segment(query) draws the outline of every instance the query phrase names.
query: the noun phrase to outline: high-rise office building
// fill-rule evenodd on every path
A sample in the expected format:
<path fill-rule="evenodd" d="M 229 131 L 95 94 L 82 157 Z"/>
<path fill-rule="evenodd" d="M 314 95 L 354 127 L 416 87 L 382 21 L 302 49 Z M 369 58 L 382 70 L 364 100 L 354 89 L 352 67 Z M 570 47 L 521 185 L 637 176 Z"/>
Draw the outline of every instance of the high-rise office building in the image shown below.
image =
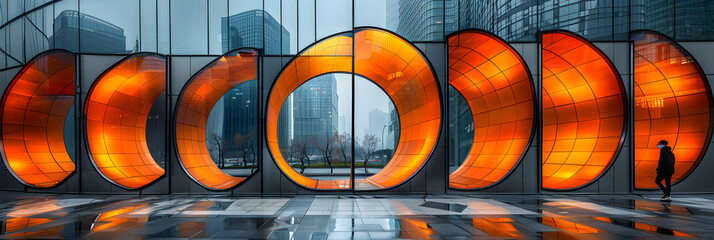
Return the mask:
<path fill-rule="evenodd" d="M 386 127 L 388 123 L 389 119 L 388 113 L 375 108 L 368 113 L 368 126 L 365 130 L 364 135 L 370 134 L 380 138 L 383 142 L 382 136 L 386 131 Z"/>
<path fill-rule="evenodd" d="M 222 97 L 223 105 L 223 125 L 222 136 L 226 146 L 230 148 L 239 147 L 248 147 L 251 143 L 255 145 L 257 130 L 257 115 L 258 106 L 257 101 L 258 97 L 257 80 L 253 80 L 242 83 L 232 89 Z M 236 142 L 237 140 L 242 142 Z"/>
<path fill-rule="evenodd" d="M 413 0 L 393 0 L 387 2 L 387 13 L 386 18 L 387 24 L 387 28 L 392 30 L 409 40 L 414 41 L 433 41 L 443 39 L 443 35 L 444 27 L 442 23 L 444 18 L 444 5 L 443 1 Z"/>
<path fill-rule="evenodd" d="M 65 10 L 58 15 L 55 20 L 54 33 L 49 39 L 50 43 L 53 43 L 54 48 L 65 49 L 74 52 L 79 52 L 81 47 L 81 52 L 100 53 L 108 53 L 125 54 L 132 51 L 126 49 L 126 39 L 123 29 L 113 24 L 99 18 L 72 10 Z"/>
<path fill-rule="evenodd" d="M 271 14 L 262 10 L 251 10 L 245 12 L 221 18 L 221 28 L 222 50 L 224 52 L 243 47 L 251 47 L 263 49 L 265 54 L 278 54 L 289 52 L 289 48 L 290 34 L 285 27 L 280 24 Z"/>
<path fill-rule="evenodd" d="M 299 87 L 292 93 L 293 99 L 293 140 L 305 142 L 310 146 L 330 138 L 338 131 L 338 104 L 337 81 L 334 75 L 329 74 L 320 76 L 310 80 Z"/>

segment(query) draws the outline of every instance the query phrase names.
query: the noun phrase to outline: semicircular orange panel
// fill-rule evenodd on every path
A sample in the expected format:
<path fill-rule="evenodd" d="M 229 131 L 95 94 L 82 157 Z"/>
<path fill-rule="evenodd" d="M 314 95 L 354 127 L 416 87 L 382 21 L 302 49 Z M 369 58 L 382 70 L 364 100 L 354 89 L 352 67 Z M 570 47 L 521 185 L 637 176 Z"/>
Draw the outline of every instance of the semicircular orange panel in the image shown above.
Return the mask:
<path fill-rule="evenodd" d="M 449 177 L 449 187 L 459 189 L 478 189 L 492 186 L 506 177 L 519 163 L 529 144 L 534 130 L 534 106 L 535 92 L 531 75 L 525 63 L 518 53 L 505 42 L 497 37 L 482 31 L 470 30 L 453 35 L 448 39 L 449 55 L 449 82 L 467 101 L 474 119 L 474 137 L 471 149 L 463 163 Z"/>
<path fill-rule="evenodd" d="M 15 77 L 7 88 L 0 104 L 2 111 L 2 153 L 4 162 L 12 175 L 25 185 L 33 187 L 54 187 L 75 171 L 75 165 L 67 151 L 65 143 L 65 123 L 70 110 L 74 106 L 75 84 L 75 55 L 66 51 L 55 50 L 43 53 L 30 60 Z"/>
<path fill-rule="evenodd" d="M 354 73 L 371 80 L 384 90 L 391 97 L 399 114 L 400 126 L 400 138 L 392 160 L 379 172 L 365 179 L 355 180 L 357 186 L 361 186 L 359 190 L 370 190 L 394 187 L 406 181 L 418 171 L 424 164 L 436 145 L 441 118 L 440 96 L 435 76 L 427 61 L 415 47 L 400 37 L 383 30 L 368 28 L 355 29 L 354 42 Z M 303 51 L 286 66 L 274 84 L 268 100 L 267 117 L 267 138 L 270 150 L 279 168 L 291 179 L 303 187 L 315 189 L 350 189 L 349 180 L 319 180 L 304 176 L 295 171 L 283 158 L 278 145 L 277 122 L 280 109 L 284 101 L 290 93 L 303 83 L 322 74 L 343 72 L 352 73 L 352 34 L 339 34 L 324 40 Z"/>
<path fill-rule="evenodd" d="M 231 176 L 221 171 L 215 164 L 208 151 L 206 141 L 206 126 L 209 115 L 213 107 L 224 94 L 240 84 L 250 81 L 257 81 L 258 57 L 253 53 L 234 51 L 219 57 L 190 79 L 180 96 L 178 107 L 176 111 L 175 123 L 176 143 L 179 159 L 186 173 L 199 184 L 207 188 L 217 190 L 223 190 L 231 188 L 242 182 L 245 178 Z"/>
<path fill-rule="evenodd" d="M 651 31 L 637 31 L 632 33 L 631 38 L 634 42 L 634 81 L 635 85 L 634 110 L 635 187 L 639 189 L 653 189 L 658 187 L 654 182 L 660 152 L 657 145 L 660 140 L 667 140 L 676 157 L 675 167 L 676 171 L 672 177 L 672 182 L 677 183 L 687 176 L 697 167 L 708 147 L 711 139 L 713 106 L 711 90 L 705 74 L 694 58 L 678 44 L 662 34 Z"/>
<path fill-rule="evenodd" d="M 583 38 L 568 32 L 559 31 L 542 34 L 542 123 L 543 127 L 542 162 L 542 188 L 553 190 L 569 190 L 582 187 L 597 180 L 607 170 L 622 147 L 626 118 L 626 97 L 624 87 L 619 74 L 607 57 L 600 50 Z"/>
<path fill-rule="evenodd" d="M 104 72 L 94 83 L 88 92 L 85 109 L 87 142 L 91 159 L 101 175 L 111 182 L 127 189 L 136 189 L 146 186 L 161 177 L 165 172 L 162 166 L 158 165 L 150 153 L 146 138 L 146 128 L 147 118 L 152 106 L 161 95 L 165 93 L 166 85 L 166 59 L 158 54 L 140 53 L 125 58 Z"/>

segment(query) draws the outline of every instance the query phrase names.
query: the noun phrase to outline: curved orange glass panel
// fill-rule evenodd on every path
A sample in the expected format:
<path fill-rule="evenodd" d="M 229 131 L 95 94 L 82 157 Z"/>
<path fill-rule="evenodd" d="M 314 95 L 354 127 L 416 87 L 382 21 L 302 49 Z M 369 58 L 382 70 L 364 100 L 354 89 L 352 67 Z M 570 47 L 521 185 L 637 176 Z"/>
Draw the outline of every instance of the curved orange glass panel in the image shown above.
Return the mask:
<path fill-rule="evenodd" d="M 2 148 L 3 160 L 11 174 L 24 184 L 33 187 L 49 187 L 56 186 L 75 171 L 75 166 L 66 149 L 64 135 L 65 121 L 74 103 L 75 87 L 75 55 L 65 51 L 49 51 L 41 54 L 32 59 L 16 76 L 9 85 L 0 104 L 2 111 Z"/>
<path fill-rule="evenodd" d="M 250 53 L 241 53 L 235 51 L 218 58 L 189 80 L 181 95 L 175 119 L 176 143 L 179 159 L 187 174 L 198 183 L 207 188 L 219 190 L 228 189 L 242 182 L 245 178 L 231 176 L 221 171 L 215 164 L 208 151 L 206 143 L 206 126 L 209 115 L 213 107 L 224 94 L 239 84 L 257 80 L 257 68 L 258 60 L 257 55 Z"/>
<path fill-rule="evenodd" d="M 706 77 L 698 64 L 690 54 L 675 42 L 658 33 L 650 31 L 639 31 L 632 34 L 634 42 L 634 109 L 635 122 L 634 131 L 635 187 L 639 189 L 652 189 L 658 187 L 654 182 L 660 151 L 657 146 L 658 142 L 663 139 L 668 141 L 676 157 L 675 167 L 676 171 L 672 177 L 672 182 L 677 183 L 687 176 L 697 167 L 709 145 L 712 132 L 712 106 L 711 91 Z"/>
<path fill-rule="evenodd" d="M 491 186 L 502 180 L 516 167 L 528 147 L 534 128 L 534 106 L 535 92 L 532 79 L 527 67 L 519 54 L 505 42 L 493 35 L 479 31 L 465 31 L 449 37 L 449 83 L 464 96 L 467 101 L 474 119 L 474 137 L 471 149 L 462 165 L 449 176 L 449 187 L 461 189 L 477 189 Z"/>
<path fill-rule="evenodd" d="M 356 180 L 356 185 L 365 186 L 362 190 L 393 187 L 407 180 L 421 168 L 435 146 L 438 135 L 441 118 L 440 99 L 437 83 L 434 74 L 426 60 L 415 47 L 392 33 L 376 29 L 363 28 L 355 30 L 354 73 L 371 80 L 383 89 L 391 97 L 399 114 L 400 126 L 400 138 L 392 160 L 378 173 L 365 179 Z M 290 93 L 303 83 L 322 74 L 343 72 L 352 73 L 352 37 L 346 33 L 328 38 L 307 49 L 286 66 L 274 85 L 268 101 L 267 116 L 267 138 L 270 150 L 279 168 L 291 179 L 302 186 L 315 189 L 345 189 L 350 187 L 349 180 L 318 180 L 303 176 L 291 168 L 285 160 L 279 150 L 277 132 L 277 122 L 280 109 L 284 101 Z"/>
<path fill-rule="evenodd" d="M 610 165 L 622 146 L 625 123 L 626 96 L 620 76 L 610 61 L 601 51 L 581 37 L 567 32 L 551 32 L 542 35 L 542 121 L 543 126 L 542 165 L 542 185 L 544 189 L 565 190 L 582 187 L 598 179 Z"/>
<path fill-rule="evenodd" d="M 149 151 L 146 140 L 146 124 L 149 111 L 158 98 L 165 92 L 166 82 L 166 62 L 165 58 L 155 54 L 137 54 L 126 58 L 103 73 L 94 83 L 88 93 L 85 109 L 87 142 L 89 147 L 89 152 L 95 166 L 104 177 L 111 182 L 128 189 L 135 189 L 143 187 L 153 182 L 164 174 L 164 169 L 156 163 Z"/>

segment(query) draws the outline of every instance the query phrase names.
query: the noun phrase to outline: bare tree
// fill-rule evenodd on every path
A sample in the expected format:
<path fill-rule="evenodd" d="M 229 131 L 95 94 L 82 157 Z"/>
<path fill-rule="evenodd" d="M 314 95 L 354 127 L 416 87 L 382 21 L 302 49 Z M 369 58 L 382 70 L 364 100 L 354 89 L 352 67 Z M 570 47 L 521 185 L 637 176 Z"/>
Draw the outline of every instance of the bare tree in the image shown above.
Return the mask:
<path fill-rule="evenodd" d="M 254 141 L 254 135 L 252 132 L 247 135 L 243 135 L 236 131 L 234 138 L 234 143 L 236 154 L 236 156 L 240 156 L 243 157 L 243 167 L 246 167 L 248 159 L 249 153 L 252 153 L 253 158 L 255 158 Z M 251 162 L 252 164 L 254 159 L 252 159 Z M 252 165 L 255 166 L 255 164 Z"/>
<path fill-rule="evenodd" d="M 351 151 L 351 143 L 352 139 L 350 134 L 345 134 L 339 135 L 339 133 L 336 139 L 337 141 L 337 148 L 336 150 L 338 154 L 342 156 L 343 161 L 346 163 L 348 162 L 347 156 Z"/>
<path fill-rule="evenodd" d="M 228 150 L 224 147 L 225 143 L 221 136 L 215 133 L 213 133 L 208 139 L 208 144 L 209 150 L 210 150 L 218 154 L 218 162 L 219 168 L 224 168 L 225 166 L 225 154 Z"/>
<path fill-rule="evenodd" d="M 298 159 L 300 162 L 301 171 L 300 172 L 301 174 L 304 173 L 305 167 L 305 160 L 307 160 L 308 165 L 310 160 L 309 155 L 307 152 L 307 144 L 301 141 L 293 141 L 290 145 L 288 152 L 289 156 L 293 159 Z"/>
<path fill-rule="evenodd" d="M 374 135 L 370 134 L 366 134 L 362 140 L 361 142 L 362 148 L 361 147 L 364 160 L 364 165 L 365 173 L 368 173 L 367 164 L 370 158 L 371 158 L 375 155 L 380 139 L 378 138 Z"/>
<path fill-rule="evenodd" d="M 336 143 L 337 142 L 338 134 L 335 132 L 331 137 L 327 138 L 319 138 L 313 137 L 313 141 L 314 145 L 320 152 L 325 162 L 330 168 L 330 173 L 333 173 L 333 165 L 332 167 L 333 154 Z"/>

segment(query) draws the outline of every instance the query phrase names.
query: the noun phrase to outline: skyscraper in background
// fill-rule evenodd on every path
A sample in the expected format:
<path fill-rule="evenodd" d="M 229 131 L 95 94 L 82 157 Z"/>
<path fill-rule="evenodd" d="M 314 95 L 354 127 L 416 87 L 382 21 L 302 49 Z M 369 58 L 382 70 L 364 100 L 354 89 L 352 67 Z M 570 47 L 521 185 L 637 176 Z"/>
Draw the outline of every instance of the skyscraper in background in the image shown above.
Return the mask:
<path fill-rule="evenodd" d="M 389 115 L 385 112 L 375 108 L 369 112 L 368 117 L 368 126 L 364 133 L 365 135 L 370 134 L 375 136 L 383 141 L 382 137 L 383 133 L 386 133 L 386 129 L 388 122 Z"/>
<path fill-rule="evenodd" d="M 589 39 L 602 40 L 609 40 L 615 38 L 627 39 L 629 17 L 629 4 L 626 0 L 596 0 L 574 1 L 532 0 L 509 1 L 489 0 L 461 0 L 457 1 L 448 1 L 446 8 L 447 34 L 462 29 L 477 28 L 492 32 L 508 41 L 534 41 L 538 30 L 561 29 L 572 31 L 581 34 Z M 635 2 L 648 1 L 647 5 L 667 0 L 635 0 L 632 5 L 633 10 L 636 6 Z M 661 20 L 651 19 L 657 22 Z"/>
<path fill-rule="evenodd" d="M 293 126 L 293 140 L 305 142 L 310 146 L 314 146 L 315 142 L 323 141 L 333 136 L 338 130 L 338 104 L 337 81 L 334 75 L 330 74 L 317 77 L 312 79 L 296 89 L 291 95 L 293 96 L 292 106 Z"/>
<path fill-rule="evenodd" d="M 444 10 L 444 1 L 416 0 L 391 0 L 387 2 L 386 10 L 387 12 L 386 18 L 387 24 L 387 28 L 393 31 L 411 41 L 433 41 L 443 39 L 444 27 L 443 28 Z"/>
<path fill-rule="evenodd" d="M 233 88 L 222 97 L 223 107 L 223 130 L 222 134 L 226 147 L 233 148 L 236 144 L 237 135 L 243 137 L 244 141 L 251 141 L 255 142 L 257 131 L 258 97 L 257 80 L 252 80 L 243 83 Z M 245 146 L 247 142 L 238 144 Z"/>
<path fill-rule="evenodd" d="M 251 47 L 263 49 L 265 54 L 279 54 L 282 52 L 289 52 L 290 43 L 290 34 L 287 29 L 275 20 L 275 18 L 265 11 L 256 9 L 221 18 L 221 26 L 222 50 L 224 52 L 243 47 Z"/>
<path fill-rule="evenodd" d="M 81 52 L 90 52 L 125 54 L 132 51 L 126 49 L 126 39 L 123 29 L 115 25 L 103 20 L 87 14 L 80 13 L 74 10 L 64 10 L 55 18 L 54 33 L 48 40 L 55 48 L 68 50 L 74 52 L 80 52 L 80 39 L 81 41 Z"/>

